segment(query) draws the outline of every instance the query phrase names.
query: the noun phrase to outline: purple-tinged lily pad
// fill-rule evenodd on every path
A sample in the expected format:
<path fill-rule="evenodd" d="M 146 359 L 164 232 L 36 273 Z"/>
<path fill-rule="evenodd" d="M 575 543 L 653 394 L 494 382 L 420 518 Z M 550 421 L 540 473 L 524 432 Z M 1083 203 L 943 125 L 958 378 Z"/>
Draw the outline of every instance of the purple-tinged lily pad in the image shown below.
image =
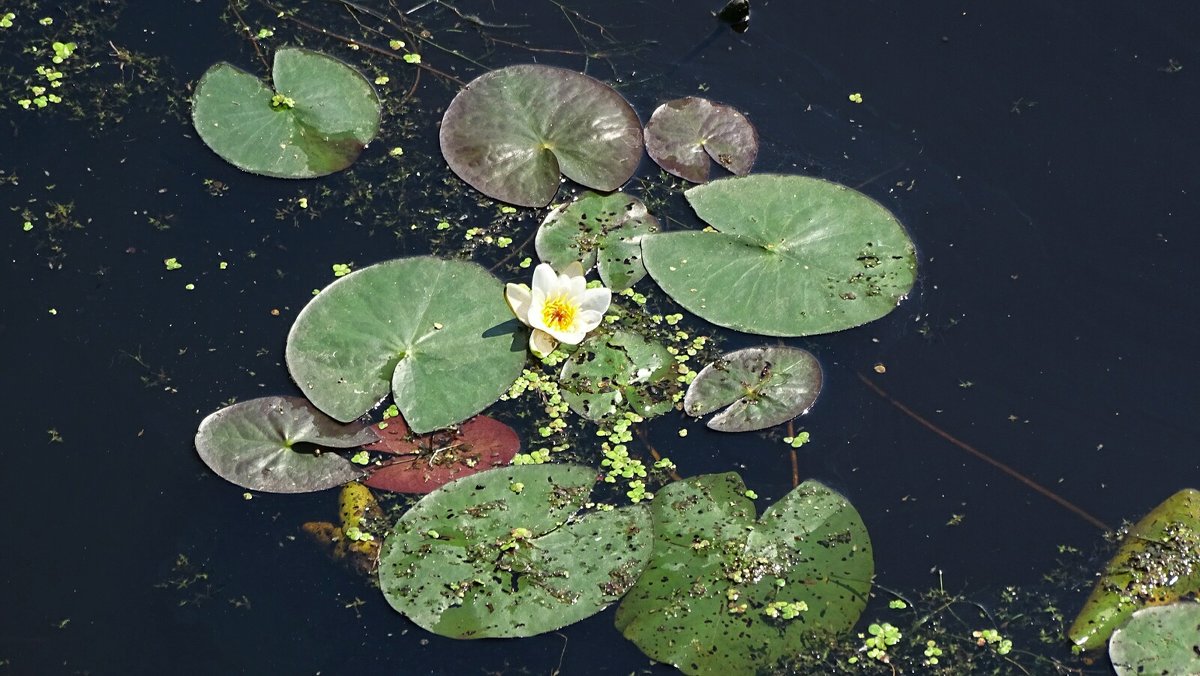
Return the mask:
<path fill-rule="evenodd" d="M 606 84 L 571 70 L 525 63 L 489 72 L 470 82 L 451 102 L 443 117 L 440 133 L 441 150 L 452 170 L 466 182 L 492 198 L 521 206 L 540 207 L 550 203 L 558 189 L 561 174 L 584 186 L 605 192 L 617 189 L 632 176 L 642 156 L 641 122 L 626 100 Z"/>
<path fill-rule="evenodd" d="M 318 491 L 344 484 L 362 477 L 364 471 L 342 456 L 322 448 L 353 448 L 376 441 L 378 437 L 370 427 L 358 423 L 342 424 L 327 416 L 303 398 L 274 396 L 239 402 L 210 414 L 200 424 L 195 441 L 201 459 L 219 476 L 244 488 L 273 493 L 294 493 Z"/>
<path fill-rule="evenodd" d="M 663 103 L 653 113 L 645 128 L 646 149 L 651 158 L 667 172 L 695 183 L 705 183 L 709 176 L 710 158 L 732 173 L 739 175 L 747 174 L 753 165 L 758 151 L 758 137 L 755 128 L 743 114 L 728 106 L 697 97 L 687 97 Z"/>

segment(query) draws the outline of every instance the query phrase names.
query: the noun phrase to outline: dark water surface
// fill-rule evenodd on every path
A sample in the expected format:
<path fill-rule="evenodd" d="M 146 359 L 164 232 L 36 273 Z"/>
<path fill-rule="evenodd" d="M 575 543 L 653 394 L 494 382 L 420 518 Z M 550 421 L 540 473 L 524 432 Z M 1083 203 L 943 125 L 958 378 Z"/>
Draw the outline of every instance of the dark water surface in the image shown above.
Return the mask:
<path fill-rule="evenodd" d="M 715 24 L 716 2 L 623 0 L 609 3 L 565 2 L 605 28 L 573 20 L 594 46 L 643 48 L 602 58 L 504 47 L 485 55 L 475 28 L 434 4 L 417 12 L 442 28 L 434 37 L 495 67 L 532 60 L 573 68 L 617 84 L 644 119 L 664 99 L 696 93 L 734 105 L 754 121 L 764 142 L 755 170 L 817 175 L 857 187 L 895 211 L 918 245 L 920 278 L 912 296 L 887 319 L 839 334 L 794 341 L 818 354 L 826 373 L 825 391 L 803 424 L 814 440 L 800 451 L 800 476 L 821 479 L 846 494 L 863 516 L 874 542 L 878 583 L 899 590 L 936 585 L 982 592 L 1039 582 L 1063 543 L 1089 550 L 1101 531 L 917 425 L 859 381 L 860 372 L 947 431 L 1021 471 L 1108 524 L 1136 518 L 1178 489 L 1200 483 L 1197 299 L 1193 255 L 1200 244 L 1200 138 L 1194 125 L 1200 104 L 1200 7 L 1193 2 L 755 2 L 750 30 L 741 36 Z M 11 520 L 0 557 L 0 673 L 289 673 L 663 673 L 612 628 L 612 610 L 551 635 L 528 640 L 457 642 L 427 634 L 391 610 L 379 594 L 298 536 L 300 522 L 334 516 L 334 495 L 242 497 L 242 490 L 208 473 L 191 445 L 198 420 L 228 399 L 295 392 L 282 361 L 284 338 L 294 316 L 340 261 L 366 264 L 424 250 L 421 241 L 393 236 L 386 213 L 371 224 L 330 204 L 321 219 L 273 215 L 315 186 L 242 174 L 207 150 L 160 95 L 103 130 L 60 114 L 22 111 L 6 92 L 0 119 L 0 170 L 20 177 L 19 185 L 0 185 L 0 243 L 5 257 L 0 311 L 9 429 L 0 451 L 0 513 Z M 222 18 L 224 1 L 131 1 L 105 41 L 163 59 L 167 88 L 183 97 L 208 65 L 224 59 L 255 69 L 254 51 Z M 689 475 L 739 469 L 764 508 L 792 488 L 787 448 L 776 437 L 713 434 L 669 416 L 649 425 L 652 437 Z M 539 48 L 579 51 L 569 14 L 552 2 L 462 2 L 457 7 L 489 23 L 526 25 L 503 35 Z M 436 123 L 457 87 L 427 75 L 420 83 L 406 158 L 436 160 Z M 41 231 L 22 232 L 18 209 L 33 201 L 35 211 L 69 201 L 84 227 L 61 233 L 62 256 L 47 248 Z M 426 46 L 424 60 L 468 80 L 482 69 Z M 104 78 L 118 68 L 102 43 L 89 46 Z M 416 203 L 394 206 L 400 224 L 420 211 Z M 204 178 L 230 186 L 221 198 L 206 193 Z M 182 270 L 165 271 L 167 257 L 179 257 Z M 384 156 L 381 142 L 363 158 Z"/>

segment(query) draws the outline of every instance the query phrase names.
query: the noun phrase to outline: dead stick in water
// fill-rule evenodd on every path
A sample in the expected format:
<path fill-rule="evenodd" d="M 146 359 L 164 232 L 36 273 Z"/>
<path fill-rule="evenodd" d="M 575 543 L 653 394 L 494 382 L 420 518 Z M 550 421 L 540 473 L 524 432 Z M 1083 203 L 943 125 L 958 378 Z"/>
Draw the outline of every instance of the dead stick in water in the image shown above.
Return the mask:
<path fill-rule="evenodd" d="M 1097 518 L 1016 470 L 951 435 L 893 398 L 885 391 L 861 373 L 856 373 L 859 379 L 877 394 L 889 402 L 905 414 L 936 434 L 981 460 L 993 466 L 1037 492 L 1067 509 L 1091 524 L 1104 531 L 1112 531 L 1113 529 Z"/>

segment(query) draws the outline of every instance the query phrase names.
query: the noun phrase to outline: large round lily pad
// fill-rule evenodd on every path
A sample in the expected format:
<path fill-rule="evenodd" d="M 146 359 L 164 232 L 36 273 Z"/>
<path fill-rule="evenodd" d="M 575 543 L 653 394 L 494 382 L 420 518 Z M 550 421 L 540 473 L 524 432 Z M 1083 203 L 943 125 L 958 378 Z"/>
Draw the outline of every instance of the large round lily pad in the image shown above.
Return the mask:
<path fill-rule="evenodd" d="M 781 346 L 747 348 L 723 355 L 719 360 L 704 367 L 690 385 L 684 399 L 684 409 L 689 415 L 701 416 L 723 407 L 727 408 L 708 421 L 707 427 L 719 431 L 736 432 L 762 429 L 783 423 L 807 411 L 815 401 L 821 389 L 822 371 L 815 356 L 803 349 Z"/>
<path fill-rule="evenodd" d="M 595 422 L 625 411 L 632 412 L 648 419 L 665 413 L 673 408 L 672 391 L 676 391 L 675 360 L 662 344 L 646 340 L 633 332 L 618 331 L 598 334 L 585 341 L 564 364 L 560 375 L 561 395 L 573 412 Z"/>
<path fill-rule="evenodd" d="M 595 79 L 571 70 L 525 63 L 488 72 L 469 83 L 453 100 L 443 116 L 440 134 L 442 152 L 453 171 L 465 181 L 490 197 L 517 205 L 539 207 L 549 203 L 558 190 L 560 173 L 581 185 L 603 191 L 616 190 L 632 176 L 642 156 L 641 124 L 635 112 L 614 89 Z"/>
<path fill-rule="evenodd" d="M 697 476 L 670 484 L 658 491 L 651 505 L 655 535 L 653 555 L 642 576 L 621 602 L 615 620 L 618 629 L 652 659 L 674 665 L 686 674 L 760 674 L 781 658 L 804 649 L 807 642 L 851 629 L 866 605 L 874 568 L 870 541 L 860 516 L 844 497 L 816 481 L 806 481 L 766 511 L 756 522 L 754 505 L 745 495 L 746 487 L 736 473 Z"/>
<path fill-rule="evenodd" d="M 645 127 L 645 141 L 648 154 L 665 171 L 695 183 L 704 183 L 709 177 L 710 158 L 737 176 L 749 173 L 758 152 L 758 136 L 754 127 L 745 116 L 734 108 L 697 97 L 686 97 L 664 103 L 655 110 Z"/>
<path fill-rule="evenodd" d="M 378 437 L 370 427 L 359 424 L 344 425 L 330 418 L 302 398 L 273 396 L 240 402 L 211 413 L 200 424 L 195 440 L 195 445 L 202 460 L 219 476 L 242 487 L 266 492 L 291 493 L 318 491 L 347 483 L 362 477 L 364 471 L 339 454 L 322 450 L 322 448 L 352 448 L 376 441 Z"/>
<path fill-rule="evenodd" d="M 653 536 L 648 511 L 643 505 L 590 513 L 582 511 L 598 475 L 593 468 L 575 465 L 528 465 L 497 469 L 454 481 L 426 496 L 398 520 L 392 533 L 384 540 L 379 569 L 381 589 L 390 604 L 426 630 L 454 638 L 514 637 L 529 636 L 553 630 L 593 615 L 620 597 L 632 586 L 649 558 Z"/>
<path fill-rule="evenodd" d="M 274 92 L 257 77 L 224 62 L 213 65 L 200 79 L 193 97 L 193 123 L 203 141 L 222 158 L 244 171 L 273 177 L 308 178 L 325 175 L 349 167 L 378 132 L 380 121 L 380 103 L 373 87 L 357 70 L 328 55 L 300 48 L 281 48 L 275 54 L 272 75 Z"/>
<path fill-rule="evenodd" d="M 293 378 L 317 407 L 339 420 L 348 421 L 363 415 L 391 392 L 406 422 L 418 435 L 465 420 L 497 400 L 520 373 L 526 358 L 526 334 L 504 300 L 503 284 L 478 264 L 417 256 L 376 264 L 342 277 L 321 291 L 299 314 L 288 336 L 286 359 Z"/>
<path fill-rule="evenodd" d="M 1182 601 L 1167 605 L 1147 607 L 1133 613 L 1128 622 L 1113 633 L 1109 646 L 1109 657 L 1118 676 L 1133 676 L 1147 674 L 1162 676 L 1182 676 L 1200 674 L 1200 602 Z"/>
<path fill-rule="evenodd" d="M 669 296 L 693 313 L 713 323 L 749 333 L 782 336 L 799 336 L 826 333 L 858 326 L 890 313 L 912 288 L 916 270 L 915 249 L 906 232 L 891 213 L 875 201 L 848 187 L 809 177 L 776 175 L 752 175 L 723 179 L 693 188 L 684 193 L 699 217 L 718 231 L 678 231 L 647 235 L 642 240 L 644 262 L 650 274 Z"/>
<path fill-rule="evenodd" d="M 659 230 L 659 223 L 647 210 L 643 203 L 635 197 L 621 193 L 605 195 L 588 192 L 568 204 L 557 207 L 547 215 L 537 233 L 535 243 L 538 256 L 557 270 L 563 269 L 572 261 L 580 261 L 586 270 L 594 264 L 604 285 L 615 292 L 631 287 L 646 275 L 640 244 L 642 236 Z"/>

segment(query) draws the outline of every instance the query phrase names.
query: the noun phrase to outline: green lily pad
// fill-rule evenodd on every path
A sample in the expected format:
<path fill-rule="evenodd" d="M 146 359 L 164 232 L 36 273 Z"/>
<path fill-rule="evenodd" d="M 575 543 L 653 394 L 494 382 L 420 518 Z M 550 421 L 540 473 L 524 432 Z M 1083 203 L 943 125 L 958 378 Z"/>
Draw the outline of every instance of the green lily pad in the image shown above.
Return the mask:
<path fill-rule="evenodd" d="M 321 452 L 322 448 L 351 448 L 374 442 L 379 438 L 370 427 L 362 424 L 344 425 L 330 418 L 302 398 L 274 396 L 240 402 L 211 413 L 201 422 L 194 442 L 200 457 L 216 474 L 233 483 L 248 489 L 276 493 L 293 493 L 317 491 L 341 485 L 361 477 L 364 471 L 337 453 Z"/>
<path fill-rule="evenodd" d="M 688 190 L 685 194 L 698 216 L 719 231 L 678 231 L 647 235 L 642 240 L 644 262 L 651 276 L 670 297 L 695 314 L 718 325 L 750 333 L 779 336 L 799 336 L 826 333 L 854 327 L 879 318 L 892 311 L 912 288 L 917 265 L 913 244 L 894 216 L 877 202 L 848 187 L 809 177 L 776 175 L 753 175 L 718 180 Z"/>
<path fill-rule="evenodd" d="M 1125 533 L 1121 544 L 1069 629 L 1068 636 L 1074 643 L 1087 650 L 1103 647 L 1117 627 L 1121 626 L 1135 611 L 1152 603 L 1170 602 L 1188 595 L 1200 594 L 1200 491 L 1190 488 L 1179 491 L 1163 502 Z"/>
<path fill-rule="evenodd" d="M 697 97 L 687 97 L 665 102 L 655 110 L 645 127 L 645 139 L 648 155 L 665 171 L 695 183 L 705 183 L 709 176 L 710 158 L 732 173 L 738 175 L 748 174 L 753 165 L 758 151 L 758 136 L 754 127 L 745 116 L 734 108 Z"/>
<path fill-rule="evenodd" d="M 308 178 L 326 175 L 350 166 L 379 130 L 381 106 L 373 86 L 359 72 L 332 56 L 300 48 L 280 48 L 275 54 L 272 75 L 274 92 L 257 77 L 224 62 L 213 65 L 200 79 L 193 97 L 193 123 L 202 140 L 222 158 L 244 171 L 281 178 Z"/>
<path fill-rule="evenodd" d="M 783 423 L 807 411 L 815 401 L 821 389 L 822 373 L 820 365 L 815 356 L 803 349 L 781 346 L 747 348 L 723 355 L 718 361 L 704 367 L 689 386 L 684 399 L 684 411 L 698 417 L 727 406 L 725 410 L 710 419 L 706 426 L 717 431 L 737 432 L 762 429 Z"/>
<path fill-rule="evenodd" d="M 1134 612 L 1127 623 L 1113 633 L 1109 646 L 1109 657 L 1118 676 L 1133 676 L 1145 674 L 1186 676 L 1200 673 L 1200 603 L 1184 601 L 1162 606 L 1147 607 Z"/>
<path fill-rule="evenodd" d="M 521 372 L 526 358 L 526 334 L 505 301 L 503 284 L 478 264 L 425 257 L 391 260 L 358 270 L 335 281 L 314 297 L 298 316 L 288 336 L 286 358 L 292 376 L 313 403 L 332 417 L 346 421 L 362 416 L 391 392 L 407 424 L 418 435 L 465 420 L 497 400 Z"/>
<path fill-rule="evenodd" d="M 570 203 L 556 208 L 547 215 L 537 233 L 535 243 L 539 258 L 558 270 L 564 269 L 571 262 L 580 260 L 585 269 L 595 265 L 605 286 L 616 292 L 631 287 L 646 275 L 646 271 L 641 259 L 641 236 L 659 231 L 659 223 L 637 198 L 621 193 L 605 195 L 588 192 Z"/>
<path fill-rule="evenodd" d="M 636 413 L 647 419 L 663 414 L 673 408 L 672 394 L 677 388 L 674 357 L 661 344 L 649 341 L 632 332 L 619 331 L 609 334 L 598 334 L 585 341 L 564 364 L 560 375 L 561 395 L 573 412 L 595 422 L 625 411 Z"/>
<path fill-rule="evenodd" d="M 381 589 L 391 605 L 421 627 L 438 634 L 455 638 L 520 637 L 547 632 L 589 617 L 621 597 L 632 586 L 649 558 L 653 539 L 649 514 L 644 505 L 606 511 L 582 512 L 598 476 L 594 469 L 577 465 L 529 465 L 496 469 L 454 481 L 428 495 L 402 516 L 383 543 L 379 569 Z"/>
<path fill-rule="evenodd" d="M 454 172 L 474 188 L 495 199 L 523 206 L 538 207 L 548 205 L 558 190 L 560 173 L 577 183 L 600 191 L 615 191 L 633 175 L 642 156 L 641 124 L 635 112 L 614 89 L 595 79 L 571 70 L 525 63 L 488 72 L 469 83 L 452 101 L 443 117 L 440 133 L 441 151 Z"/>
<path fill-rule="evenodd" d="M 766 511 L 756 522 L 754 505 L 745 495 L 745 485 L 736 473 L 699 476 L 675 482 L 658 491 L 651 506 L 655 534 L 653 555 L 642 576 L 622 601 L 616 614 L 616 627 L 652 659 L 671 664 L 687 674 L 761 674 L 776 661 L 827 635 L 848 631 L 856 623 L 866 604 L 874 569 L 871 544 L 861 517 L 844 497 L 816 481 L 807 480 Z"/>

